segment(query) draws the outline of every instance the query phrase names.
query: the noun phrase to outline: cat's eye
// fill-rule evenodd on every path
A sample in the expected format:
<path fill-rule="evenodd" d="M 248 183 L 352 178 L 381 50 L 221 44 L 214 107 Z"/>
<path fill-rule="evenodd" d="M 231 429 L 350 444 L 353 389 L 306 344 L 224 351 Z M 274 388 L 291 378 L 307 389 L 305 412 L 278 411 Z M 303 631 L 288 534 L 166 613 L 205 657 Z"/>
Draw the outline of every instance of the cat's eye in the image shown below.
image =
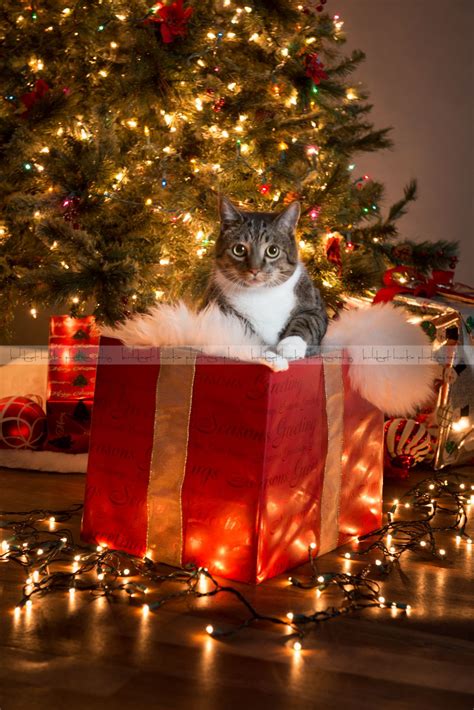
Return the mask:
<path fill-rule="evenodd" d="M 265 252 L 266 256 L 273 259 L 278 257 L 280 253 L 280 249 L 278 246 L 274 245 L 269 245 L 271 246 L 268 246 Z"/>
<path fill-rule="evenodd" d="M 243 257 L 246 253 L 246 249 L 244 244 L 240 243 L 239 244 L 235 244 L 232 248 L 232 252 L 235 256 L 239 257 Z"/>

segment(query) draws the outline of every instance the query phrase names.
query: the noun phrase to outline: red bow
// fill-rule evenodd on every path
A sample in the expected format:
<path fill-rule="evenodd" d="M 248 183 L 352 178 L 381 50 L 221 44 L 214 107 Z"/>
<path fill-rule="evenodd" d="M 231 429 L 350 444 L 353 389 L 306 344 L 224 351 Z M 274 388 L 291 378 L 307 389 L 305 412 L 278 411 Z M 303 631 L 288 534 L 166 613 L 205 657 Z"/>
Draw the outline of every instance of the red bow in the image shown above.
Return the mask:
<path fill-rule="evenodd" d="M 193 12 L 193 7 L 183 8 L 183 0 L 177 0 L 169 5 L 162 6 L 161 4 L 157 4 L 158 9 L 153 15 L 148 18 L 148 22 L 155 22 L 160 24 L 160 29 L 162 38 L 165 43 L 172 43 L 176 37 L 185 37 L 187 33 L 187 23 Z"/>
<path fill-rule="evenodd" d="M 312 79 L 315 84 L 319 84 L 323 79 L 328 79 L 328 75 L 324 70 L 324 66 L 319 59 L 317 53 L 312 53 L 305 56 L 305 72 L 308 77 Z"/>
<path fill-rule="evenodd" d="M 377 292 L 372 303 L 387 302 L 392 301 L 397 294 L 410 293 L 416 297 L 431 298 L 436 295 L 440 295 L 469 302 L 474 302 L 474 290 L 459 284 L 453 284 L 454 271 L 442 270 L 433 270 L 429 279 L 418 272 L 412 267 L 404 266 L 397 266 L 386 271 L 383 277 L 384 286 Z"/>
<path fill-rule="evenodd" d="M 25 93 L 19 98 L 26 108 L 25 113 L 28 113 L 37 102 L 39 100 L 43 98 L 50 89 L 47 83 L 42 79 L 37 79 L 34 90 L 31 92 Z"/>

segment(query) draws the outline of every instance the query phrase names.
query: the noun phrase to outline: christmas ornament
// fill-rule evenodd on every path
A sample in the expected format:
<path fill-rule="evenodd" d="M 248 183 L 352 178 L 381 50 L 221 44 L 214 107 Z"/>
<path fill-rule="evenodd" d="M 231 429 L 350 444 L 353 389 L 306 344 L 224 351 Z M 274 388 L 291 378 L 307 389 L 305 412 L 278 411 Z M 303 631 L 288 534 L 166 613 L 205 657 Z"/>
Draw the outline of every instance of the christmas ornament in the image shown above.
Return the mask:
<path fill-rule="evenodd" d="M 156 10 L 147 18 L 147 22 L 156 23 L 160 25 L 160 31 L 163 42 L 167 44 L 171 43 L 178 37 L 185 37 L 187 33 L 187 24 L 193 12 L 193 7 L 183 8 L 183 0 L 176 0 L 169 5 L 161 5 L 161 3 L 155 6 Z"/>
<path fill-rule="evenodd" d="M 0 449 L 36 449 L 40 448 L 46 432 L 46 417 L 41 405 L 41 398 L 34 395 L 26 396 L 8 396 L 0 399 Z"/>
<path fill-rule="evenodd" d="M 341 244 L 342 236 L 338 233 L 332 233 L 332 236 L 327 240 L 326 247 L 326 254 L 328 261 L 329 261 L 339 267 L 339 271 L 342 267 L 341 248 Z"/>
<path fill-rule="evenodd" d="M 320 13 L 324 11 L 327 0 L 309 0 L 307 4 L 303 10 L 304 14 L 314 14 L 315 12 Z"/>
<path fill-rule="evenodd" d="M 74 229 L 79 229 L 79 223 L 77 220 L 79 213 L 80 198 L 74 195 L 70 195 L 63 200 L 61 204 L 64 210 L 63 215 L 64 220 L 70 223 Z"/>
<path fill-rule="evenodd" d="M 266 182 L 264 182 L 260 185 L 259 190 L 262 195 L 268 195 L 269 192 L 271 188 L 271 184 Z"/>
<path fill-rule="evenodd" d="M 224 97 L 220 97 L 213 105 L 213 111 L 217 113 L 220 112 L 225 104 L 225 99 Z"/>
<path fill-rule="evenodd" d="M 305 56 L 305 70 L 306 76 L 312 79 L 315 84 L 319 84 L 323 80 L 328 79 L 328 75 L 324 70 L 324 66 L 321 62 L 319 58 L 317 53 L 311 53 L 306 55 Z"/>
<path fill-rule="evenodd" d="M 404 479 L 408 477 L 408 469 L 426 458 L 432 452 L 432 439 L 424 425 L 412 419 L 392 418 L 385 423 L 385 450 L 389 465 L 386 470 L 389 477 Z"/>
<path fill-rule="evenodd" d="M 38 101 L 42 99 L 46 95 L 50 89 L 49 85 L 42 79 L 38 79 L 35 84 L 34 90 L 30 92 L 24 94 L 20 97 L 20 101 L 22 102 L 26 109 L 22 115 L 27 115 Z"/>

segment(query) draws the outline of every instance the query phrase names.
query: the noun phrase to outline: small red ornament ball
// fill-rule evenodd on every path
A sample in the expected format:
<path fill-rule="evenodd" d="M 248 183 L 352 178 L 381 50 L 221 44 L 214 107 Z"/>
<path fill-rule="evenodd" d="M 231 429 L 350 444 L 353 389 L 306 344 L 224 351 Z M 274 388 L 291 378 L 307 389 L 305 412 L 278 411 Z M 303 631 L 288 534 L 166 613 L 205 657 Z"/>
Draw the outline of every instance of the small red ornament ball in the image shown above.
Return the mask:
<path fill-rule="evenodd" d="M 269 192 L 271 188 L 271 185 L 268 183 L 264 183 L 262 184 L 261 184 L 259 189 L 262 195 L 267 195 Z"/>
<path fill-rule="evenodd" d="M 46 416 L 41 406 L 32 399 L 22 396 L 8 396 L 0 399 L 0 449 L 39 449 L 46 434 Z"/>
<path fill-rule="evenodd" d="M 386 454 L 391 465 L 397 469 L 400 469 L 401 478 L 408 476 L 408 469 L 424 459 L 429 455 L 432 449 L 432 440 L 431 436 L 424 425 L 412 419 L 396 418 L 392 418 L 385 423 L 385 442 Z"/>

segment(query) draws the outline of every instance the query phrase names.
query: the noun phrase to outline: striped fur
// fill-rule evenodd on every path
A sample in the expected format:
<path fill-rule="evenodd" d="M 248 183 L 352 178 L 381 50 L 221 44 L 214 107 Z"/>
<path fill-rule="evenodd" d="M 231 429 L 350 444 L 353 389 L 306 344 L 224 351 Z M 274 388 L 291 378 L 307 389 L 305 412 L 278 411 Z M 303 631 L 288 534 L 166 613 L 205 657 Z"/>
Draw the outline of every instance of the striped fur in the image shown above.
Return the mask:
<path fill-rule="evenodd" d="M 319 292 L 314 286 L 303 264 L 299 261 L 295 235 L 295 231 L 300 211 L 299 203 L 294 202 L 281 213 L 249 212 L 238 209 L 224 196 L 220 201 L 221 221 L 221 231 L 216 243 L 215 266 L 204 304 L 216 303 L 223 312 L 238 316 L 245 325 L 247 330 L 260 336 L 264 342 L 285 357 L 301 357 L 315 353 L 318 349 L 327 327 L 327 315 Z"/>

